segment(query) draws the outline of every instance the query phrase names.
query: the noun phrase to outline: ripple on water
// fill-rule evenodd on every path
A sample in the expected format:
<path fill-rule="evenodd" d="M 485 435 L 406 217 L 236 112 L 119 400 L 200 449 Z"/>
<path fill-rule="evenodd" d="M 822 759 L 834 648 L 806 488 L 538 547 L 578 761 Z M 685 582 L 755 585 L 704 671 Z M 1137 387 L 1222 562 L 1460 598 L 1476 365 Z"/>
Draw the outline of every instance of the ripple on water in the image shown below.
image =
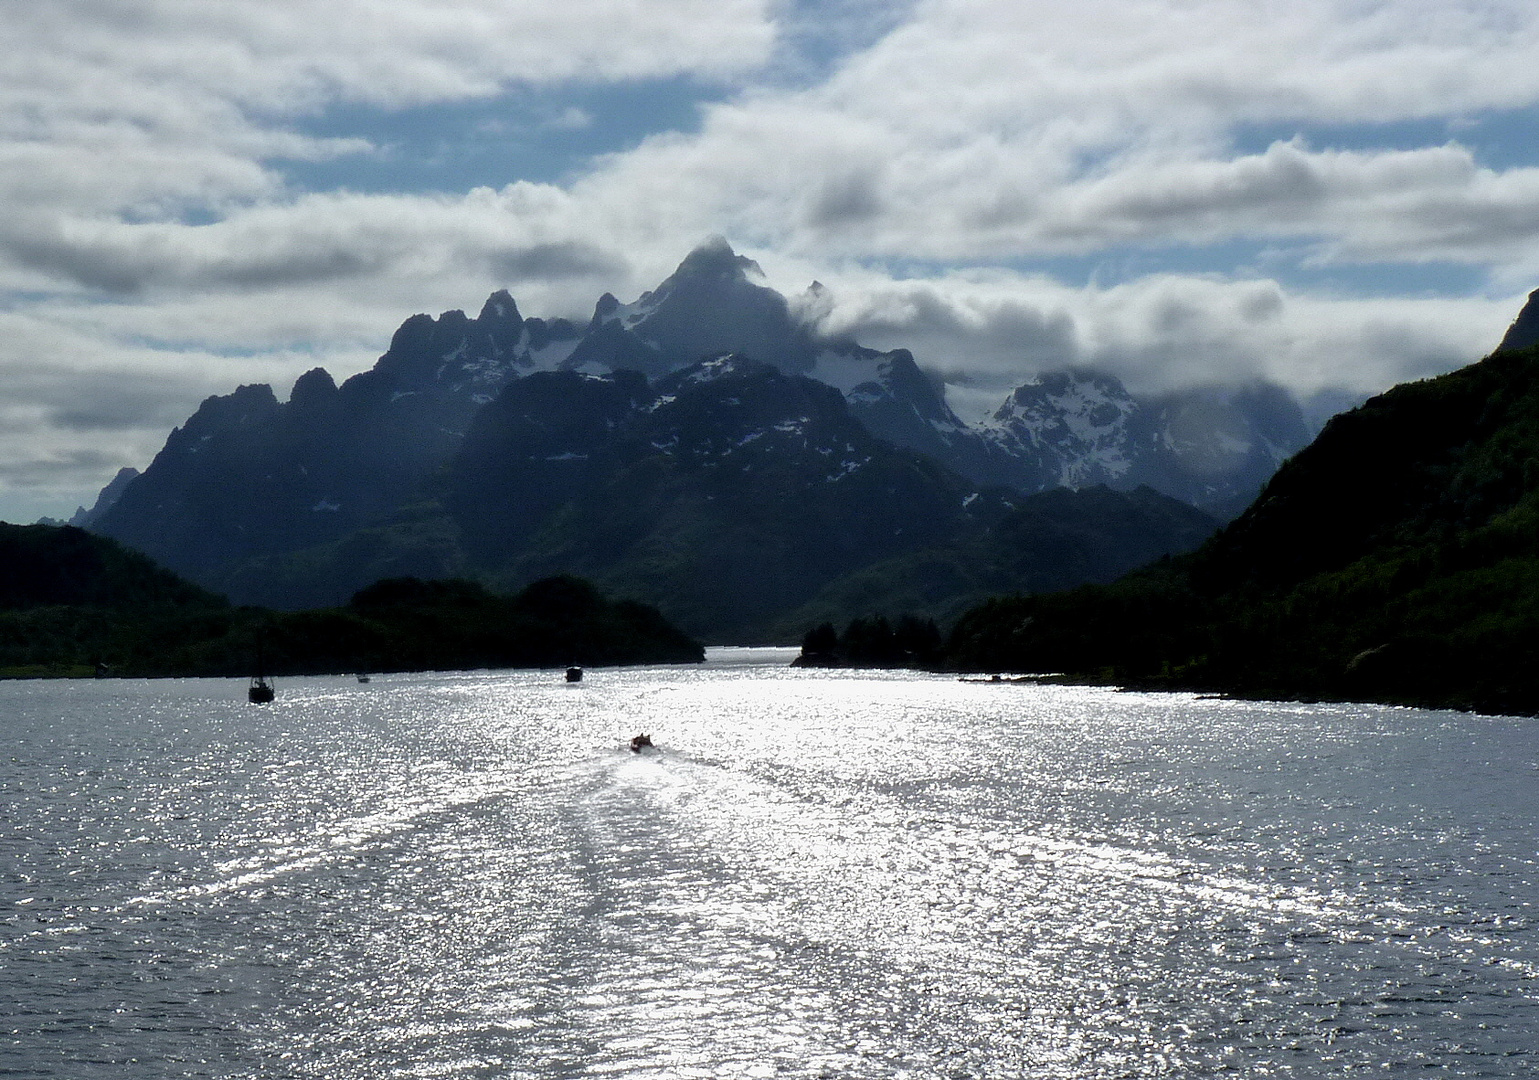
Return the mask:
<path fill-rule="evenodd" d="M 745 654 L 702 668 L 595 671 L 576 689 L 543 672 L 291 680 L 275 709 L 247 709 L 227 682 L 0 685 L 11 762 L 3 766 L 10 831 L 0 837 L 9 872 L 0 901 L 0 987 L 10 1008 L 0 1070 L 19 1076 L 627 1077 L 1380 1075 L 1415 1068 L 1485 1076 L 1528 1075 L 1539 957 L 1532 921 L 1539 795 L 1527 723 L 1350 706 L 1279 706 L 1065 688 L 975 685 L 909 674 L 792 672 Z M 623 746 L 638 729 L 652 732 L 660 750 L 633 756 Z"/>

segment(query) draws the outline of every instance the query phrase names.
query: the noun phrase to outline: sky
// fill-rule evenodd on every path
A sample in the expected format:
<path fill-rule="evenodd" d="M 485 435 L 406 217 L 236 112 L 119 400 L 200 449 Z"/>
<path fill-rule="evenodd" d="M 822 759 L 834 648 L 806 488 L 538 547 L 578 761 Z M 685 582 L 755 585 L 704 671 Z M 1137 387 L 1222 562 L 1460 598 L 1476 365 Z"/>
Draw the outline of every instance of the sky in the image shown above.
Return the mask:
<path fill-rule="evenodd" d="M 492 0 L 31 0 L 0 24 L 0 520 L 66 517 L 126 464 L 142 468 L 204 397 L 267 381 L 282 399 L 302 372 L 322 365 L 340 380 L 372 365 L 406 316 L 458 308 L 475 313 L 492 290 L 508 288 L 525 314 L 586 319 L 603 291 L 631 301 L 709 236 L 723 235 L 788 296 L 823 282 L 822 324 L 876 348 L 906 347 L 975 413 L 1039 371 L 1077 365 L 1111 371 L 1136 391 L 1265 378 L 1326 401 L 1453 369 L 1489 352 L 1539 280 L 1539 4 L 1526 0 Z"/>

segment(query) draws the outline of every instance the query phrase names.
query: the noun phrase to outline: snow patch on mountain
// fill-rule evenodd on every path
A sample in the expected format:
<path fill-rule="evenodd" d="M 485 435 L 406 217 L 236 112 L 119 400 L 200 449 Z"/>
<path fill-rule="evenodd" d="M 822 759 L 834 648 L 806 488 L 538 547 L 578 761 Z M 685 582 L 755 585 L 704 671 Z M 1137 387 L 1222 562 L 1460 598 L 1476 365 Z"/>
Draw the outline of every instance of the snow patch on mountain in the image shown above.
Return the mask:
<path fill-rule="evenodd" d="M 737 374 L 739 370 L 737 359 L 731 355 L 724 355 L 701 363 L 684 377 L 683 384 L 702 384 Z"/>
<path fill-rule="evenodd" d="M 1139 408 L 1118 381 L 1106 376 L 1085 372 L 1060 372 L 1041 375 L 1017 389 L 996 412 L 983 433 L 1006 453 L 1038 457 L 1042 470 L 1060 486 L 1076 488 L 1121 480 L 1131 471 L 1135 457 L 1129 424 Z"/>
<path fill-rule="evenodd" d="M 633 330 L 644 325 L 651 316 L 655 314 L 660 304 L 654 292 L 646 292 L 633 303 L 621 305 L 616 312 L 617 320 L 628 330 Z M 645 333 L 641 333 L 642 340 L 647 340 Z"/>
<path fill-rule="evenodd" d="M 879 374 L 878 365 L 869 358 L 850 352 L 841 352 L 825 349 L 819 352 L 809 373 L 810 377 L 836 388 L 848 397 L 859 387 L 871 382 Z"/>
<path fill-rule="evenodd" d="M 524 348 L 525 367 L 533 371 L 557 371 L 574 350 L 580 339 L 574 337 L 569 339 L 559 339 L 551 341 L 539 348 Z"/>
<path fill-rule="evenodd" d="M 842 480 L 858 471 L 864 466 L 870 463 L 870 457 L 857 460 L 851 459 L 841 462 L 835 470 L 828 475 L 827 482 L 832 483 Z"/>

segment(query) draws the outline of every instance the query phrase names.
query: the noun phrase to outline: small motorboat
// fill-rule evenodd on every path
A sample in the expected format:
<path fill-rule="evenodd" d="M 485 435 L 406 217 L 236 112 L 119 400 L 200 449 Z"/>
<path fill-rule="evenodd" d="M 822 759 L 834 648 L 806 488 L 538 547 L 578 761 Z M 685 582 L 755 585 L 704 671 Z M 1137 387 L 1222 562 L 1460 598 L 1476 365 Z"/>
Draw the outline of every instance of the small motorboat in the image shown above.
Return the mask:
<path fill-rule="evenodd" d="M 632 752 L 639 754 L 645 748 L 653 748 L 654 744 L 649 734 L 645 733 L 641 733 L 633 737 L 629 743 L 629 747 Z"/>
<path fill-rule="evenodd" d="M 565 678 L 568 683 L 573 683 L 580 682 L 583 678 L 583 671 L 581 667 L 575 666 L 567 668 Z"/>
<path fill-rule="evenodd" d="M 357 683 L 364 684 L 370 683 L 371 679 L 369 674 L 360 672 L 356 676 Z"/>

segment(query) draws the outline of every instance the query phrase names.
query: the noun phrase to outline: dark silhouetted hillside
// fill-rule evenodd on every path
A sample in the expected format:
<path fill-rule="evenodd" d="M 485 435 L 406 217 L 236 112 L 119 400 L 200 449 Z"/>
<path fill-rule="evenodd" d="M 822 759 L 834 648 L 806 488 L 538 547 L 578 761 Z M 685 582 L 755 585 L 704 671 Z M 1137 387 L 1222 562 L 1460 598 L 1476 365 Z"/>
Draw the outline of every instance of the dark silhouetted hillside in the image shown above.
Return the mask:
<path fill-rule="evenodd" d="M 1192 555 L 1143 570 L 1113 585 L 1033 598 L 993 601 L 966 615 L 948 645 L 950 663 L 966 669 L 1059 671 L 1114 681 L 1201 688 L 1261 696 L 1358 699 L 1527 713 L 1539 711 L 1539 350 L 1504 351 L 1440 378 L 1402 385 L 1331 421 L 1316 441 L 1281 468 L 1249 510 Z"/>

